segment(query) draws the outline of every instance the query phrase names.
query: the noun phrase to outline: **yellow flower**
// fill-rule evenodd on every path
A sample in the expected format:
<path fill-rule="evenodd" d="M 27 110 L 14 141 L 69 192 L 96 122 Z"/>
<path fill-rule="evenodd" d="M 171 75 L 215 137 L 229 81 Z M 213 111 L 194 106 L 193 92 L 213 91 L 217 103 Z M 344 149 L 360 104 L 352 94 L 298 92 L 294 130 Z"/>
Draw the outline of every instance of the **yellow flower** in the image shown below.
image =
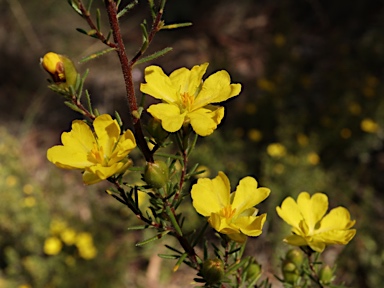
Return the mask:
<path fill-rule="evenodd" d="M 97 249 L 94 247 L 92 235 L 91 234 L 86 232 L 82 232 L 77 235 L 75 244 L 78 249 L 79 254 L 82 258 L 87 260 L 95 258 L 97 254 Z"/>
<path fill-rule="evenodd" d="M 287 223 L 292 226 L 292 233 L 294 234 L 287 237 L 283 241 L 295 246 L 309 246 L 313 251 L 322 252 L 328 244 L 339 244 L 346 245 L 354 236 L 357 230 L 351 228 L 355 224 L 355 220 L 351 220 L 349 211 L 343 207 L 338 207 L 333 209 L 325 216 L 328 206 L 328 198 L 326 194 L 320 193 L 315 193 L 312 197 L 306 192 L 301 192 L 297 199 L 297 203 L 292 197 L 287 197 L 282 203 L 281 207 L 276 208 L 278 215 Z"/>
<path fill-rule="evenodd" d="M 267 152 L 271 157 L 278 158 L 284 157 L 286 154 L 286 150 L 285 146 L 279 143 L 272 143 L 267 146 Z"/>
<path fill-rule="evenodd" d="M 69 132 L 64 132 L 61 137 L 63 145 L 55 146 L 47 150 L 47 159 L 59 167 L 65 169 L 77 169 L 84 170 L 83 179 L 84 183 L 89 184 L 93 184 L 106 179 L 116 174 L 122 173 L 130 166 L 131 162 L 127 157 L 130 151 L 135 148 L 136 144 L 133 133 L 128 129 L 124 134 L 120 135 L 120 128 L 116 120 L 113 120 L 110 115 L 105 114 L 99 116 L 94 120 L 93 125 L 95 132 L 94 134 L 89 126 L 82 121 L 76 120 L 72 122 L 72 130 Z"/>
<path fill-rule="evenodd" d="M 369 118 L 366 118 L 362 120 L 360 125 L 362 130 L 365 132 L 370 133 L 375 133 L 379 130 L 379 126 L 376 122 Z"/>
<path fill-rule="evenodd" d="M 155 118 L 160 120 L 164 129 L 169 132 L 176 132 L 185 124 L 190 123 L 194 131 L 201 136 L 211 135 L 220 123 L 224 115 L 224 107 L 216 106 L 209 104 L 222 102 L 239 94 L 241 90 L 241 84 L 231 84 L 229 74 L 223 70 L 215 73 L 202 82 L 202 78 L 208 66 L 208 62 L 203 64 L 194 66 L 191 70 L 185 68 L 177 69 L 168 76 L 163 71 L 159 66 L 150 66 L 145 69 L 145 77 L 146 83 L 141 84 L 140 90 L 145 93 L 155 98 L 163 101 L 163 103 L 151 105 L 147 111 Z"/>
<path fill-rule="evenodd" d="M 231 193 L 229 180 L 223 172 L 219 172 L 217 177 L 213 179 L 203 178 L 199 179 L 193 186 L 191 192 L 194 207 L 198 213 L 208 218 L 208 221 L 215 230 L 223 234 L 227 234 L 231 239 L 237 242 L 244 242 L 247 236 L 259 236 L 262 232 L 262 228 L 266 218 L 266 213 L 256 217 L 258 211 L 254 206 L 261 202 L 268 197 L 270 193 L 270 189 L 262 187 L 257 188 L 257 181 L 251 177 L 246 177 L 241 180 L 235 192 Z"/>
<path fill-rule="evenodd" d="M 62 243 L 59 238 L 55 237 L 56 236 L 52 236 L 48 238 L 47 238 L 44 243 L 44 252 L 48 255 L 56 255 L 61 251 L 62 247 Z"/>

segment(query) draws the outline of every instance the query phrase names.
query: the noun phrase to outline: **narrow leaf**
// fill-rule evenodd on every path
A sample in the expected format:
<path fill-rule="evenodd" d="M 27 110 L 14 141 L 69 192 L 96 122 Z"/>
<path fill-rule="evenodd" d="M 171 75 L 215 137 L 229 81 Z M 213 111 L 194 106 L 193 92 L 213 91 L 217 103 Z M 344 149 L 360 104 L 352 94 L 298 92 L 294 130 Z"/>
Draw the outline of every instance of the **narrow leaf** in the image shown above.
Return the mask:
<path fill-rule="evenodd" d="M 172 224 L 179 236 L 181 236 L 183 235 L 180 227 L 177 221 L 173 212 L 172 212 L 170 207 L 168 206 L 166 206 L 166 212 Z"/>
<path fill-rule="evenodd" d="M 164 259 L 168 259 L 172 260 L 180 258 L 180 256 L 178 255 L 174 255 L 162 254 L 158 254 L 159 257 Z"/>
<path fill-rule="evenodd" d="M 186 27 L 191 26 L 192 24 L 191 22 L 187 22 L 185 23 L 171 24 L 162 26 L 161 29 L 161 30 L 168 29 L 174 29 Z"/>
<path fill-rule="evenodd" d="M 89 0 L 88 4 L 87 11 L 90 11 L 93 3 L 93 0 Z"/>
<path fill-rule="evenodd" d="M 102 30 L 101 29 L 101 19 L 100 21 L 101 17 L 101 13 L 99 8 L 97 8 L 96 13 L 96 26 L 98 31 Z"/>
<path fill-rule="evenodd" d="M 138 0 L 134 0 L 134 1 L 130 3 L 126 6 L 117 14 L 117 18 L 119 18 L 123 16 L 138 4 Z"/>
<path fill-rule="evenodd" d="M 89 111 L 92 116 L 93 114 L 93 110 L 92 108 L 90 95 L 88 91 L 89 90 L 85 90 L 86 101 L 88 110 Z"/>
<path fill-rule="evenodd" d="M 173 272 L 176 272 L 179 268 L 183 261 L 187 258 L 188 254 L 187 253 L 183 253 L 175 265 L 173 269 Z"/>
<path fill-rule="evenodd" d="M 77 4 L 78 3 L 76 3 L 71 0 L 66 1 L 69 3 L 69 4 L 76 12 L 77 13 L 82 16 L 83 16 L 83 15 Z"/>
<path fill-rule="evenodd" d="M 173 48 L 171 47 L 167 47 L 150 55 L 142 58 L 138 60 L 135 64 L 135 65 L 144 63 L 158 58 L 165 55 L 167 53 L 173 50 Z"/>
<path fill-rule="evenodd" d="M 136 226 L 132 226 L 127 228 L 127 230 L 131 231 L 132 230 L 141 230 L 149 228 L 153 228 L 152 226 L 148 225 L 138 225 Z"/>
<path fill-rule="evenodd" d="M 107 49 L 97 52 L 83 58 L 81 58 L 83 59 L 79 62 L 82 63 L 92 60 L 108 53 L 112 51 L 114 51 L 117 49 L 113 48 L 107 48 Z"/>
<path fill-rule="evenodd" d="M 164 236 L 170 232 L 169 230 L 165 231 L 164 231 L 156 235 L 155 236 L 140 242 L 136 243 L 136 246 L 139 247 L 140 247 L 149 243 L 157 240 L 162 238 Z"/>
<path fill-rule="evenodd" d="M 83 115 L 85 115 L 84 111 L 77 107 L 76 105 L 69 101 L 65 101 L 64 104 L 74 111 L 75 111 L 82 114 Z"/>
<path fill-rule="evenodd" d="M 88 35 L 87 31 L 81 28 L 76 28 L 77 31 L 83 34 Z"/>

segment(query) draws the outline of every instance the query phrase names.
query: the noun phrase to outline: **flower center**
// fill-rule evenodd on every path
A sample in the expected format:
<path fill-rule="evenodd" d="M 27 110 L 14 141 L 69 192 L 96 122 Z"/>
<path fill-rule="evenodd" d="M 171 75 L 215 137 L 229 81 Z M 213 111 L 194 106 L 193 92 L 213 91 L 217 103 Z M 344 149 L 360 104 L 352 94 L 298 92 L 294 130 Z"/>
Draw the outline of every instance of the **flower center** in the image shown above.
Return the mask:
<path fill-rule="evenodd" d="M 189 95 L 186 91 L 185 93 L 181 94 L 181 99 L 183 107 L 181 108 L 185 108 L 188 111 L 190 111 L 192 106 L 194 102 L 194 96 Z"/>
<path fill-rule="evenodd" d="M 104 167 L 104 163 L 106 166 L 108 162 L 108 159 L 104 153 L 104 151 L 103 147 L 97 147 L 99 146 L 95 143 L 92 150 L 90 151 L 90 155 L 91 161 L 97 163 L 102 164 Z"/>
<path fill-rule="evenodd" d="M 233 218 L 234 215 L 236 211 L 236 208 L 233 209 L 231 206 L 232 205 L 229 205 L 223 208 L 222 209 L 219 214 L 223 217 L 229 219 Z"/>

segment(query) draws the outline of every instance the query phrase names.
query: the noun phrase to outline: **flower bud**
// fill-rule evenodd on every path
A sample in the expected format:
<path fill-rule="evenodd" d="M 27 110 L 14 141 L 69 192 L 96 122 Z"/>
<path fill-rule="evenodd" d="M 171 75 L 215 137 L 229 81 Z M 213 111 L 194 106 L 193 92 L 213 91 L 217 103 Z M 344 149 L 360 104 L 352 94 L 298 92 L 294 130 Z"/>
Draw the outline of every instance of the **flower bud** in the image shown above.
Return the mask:
<path fill-rule="evenodd" d="M 247 272 L 246 279 L 247 281 L 250 280 L 256 279 L 261 273 L 261 266 L 256 262 L 254 262 L 247 267 L 246 272 Z"/>
<path fill-rule="evenodd" d="M 332 281 L 334 277 L 333 272 L 333 270 L 327 265 L 323 266 L 319 272 L 319 278 L 322 284 L 327 285 L 331 284 Z"/>
<path fill-rule="evenodd" d="M 285 260 L 283 261 L 282 272 L 284 277 L 284 281 L 288 283 L 293 284 L 297 281 L 300 275 L 299 276 L 299 271 L 294 263 L 289 261 L 290 260 Z"/>
<path fill-rule="evenodd" d="M 207 283 L 212 284 L 219 282 L 220 282 L 224 275 L 224 263 L 219 259 L 207 259 L 203 264 L 203 266 L 201 272 L 203 276 Z"/>
<path fill-rule="evenodd" d="M 304 259 L 303 254 L 302 252 L 296 249 L 290 249 L 286 254 L 286 255 L 285 259 L 293 263 L 294 263 L 297 268 L 300 268 L 302 264 Z"/>
<path fill-rule="evenodd" d="M 145 168 L 144 175 L 144 181 L 148 184 L 155 188 L 159 189 L 163 187 L 168 181 L 169 177 L 169 171 L 168 167 L 166 163 L 162 161 L 155 161 L 154 163 L 150 163 L 148 162 Z"/>
<path fill-rule="evenodd" d="M 77 72 L 75 67 L 72 61 L 68 57 L 52 52 L 47 52 L 41 60 L 41 64 L 44 69 L 51 75 L 52 79 L 55 84 L 59 84 L 65 88 L 71 85 L 75 85 L 77 76 Z"/>
<path fill-rule="evenodd" d="M 153 118 L 150 118 L 149 122 L 148 120 L 147 129 L 148 133 L 155 139 L 156 143 L 161 144 L 165 141 L 169 134 L 169 132 L 168 132 L 162 128 L 161 121 L 157 119 Z"/>

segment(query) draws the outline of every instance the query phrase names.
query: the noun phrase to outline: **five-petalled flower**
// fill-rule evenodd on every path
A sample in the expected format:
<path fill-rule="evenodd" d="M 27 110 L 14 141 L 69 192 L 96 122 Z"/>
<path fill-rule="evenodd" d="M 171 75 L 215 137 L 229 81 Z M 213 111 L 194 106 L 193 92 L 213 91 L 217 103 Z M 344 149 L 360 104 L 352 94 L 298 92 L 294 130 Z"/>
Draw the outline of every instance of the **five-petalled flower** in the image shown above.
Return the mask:
<path fill-rule="evenodd" d="M 176 132 L 185 124 L 190 124 L 195 132 L 201 136 L 211 135 L 224 116 L 224 107 L 210 105 L 213 103 L 217 103 L 225 101 L 230 98 L 238 95 L 241 90 L 241 84 L 231 84 L 230 76 L 227 71 L 222 70 L 213 74 L 203 81 L 202 78 L 206 71 L 208 63 L 194 66 L 191 70 L 184 68 L 177 69 L 168 76 L 163 71 L 159 66 L 150 66 L 145 69 L 145 79 L 146 83 L 141 84 L 140 91 L 164 102 L 151 105 L 147 111 L 155 118 L 160 120 L 164 129 L 169 132 Z"/>
<path fill-rule="evenodd" d="M 77 169 L 84 170 L 83 177 L 84 184 L 93 184 L 106 179 L 116 174 L 122 173 L 130 166 L 132 162 L 127 156 L 131 150 L 136 147 L 136 142 L 133 134 L 129 129 L 122 134 L 117 121 L 112 119 L 109 114 L 104 114 L 97 117 L 93 123 L 94 133 L 91 129 L 85 122 L 78 120 L 72 121 L 72 130 L 69 132 L 64 132 L 61 137 L 62 145 L 55 146 L 47 150 L 47 156 L 48 160 L 60 168 L 69 169 Z"/>
<path fill-rule="evenodd" d="M 315 193 L 312 197 L 306 192 L 301 192 L 297 199 L 297 203 L 293 198 L 288 197 L 282 202 L 281 207 L 276 208 L 278 215 L 287 223 L 292 226 L 292 233 L 294 234 L 287 237 L 283 241 L 295 246 L 309 246 L 313 251 L 322 252 L 328 244 L 338 244 L 347 245 L 356 233 L 356 229 L 350 229 L 355 224 L 355 220 L 351 220 L 349 211 L 343 207 L 337 207 L 333 209 L 325 216 L 328 206 L 328 198 L 326 194 L 320 193 Z"/>
<path fill-rule="evenodd" d="M 247 236 L 259 236 L 262 232 L 262 228 L 266 219 L 266 214 L 256 216 L 258 211 L 254 206 L 266 199 L 270 193 L 270 189 L 263 187 L 257 188 L 258 183 L 253 177 L 246 177 L 241 180 L 235 192 L 231 193 L 231 189 L 229 181 L 227 177 L 223 172 L 219 172 L 217 177 L 213 179 L 204 178 L 200 178 L 197 183 L 193 185 L 191 192 L 194 207 L 198 213 L 208 218 L 208 221 L 215 230 L 223 234 L 227 234 L 232 240 L 242 243 L 246 240 Z"/>

